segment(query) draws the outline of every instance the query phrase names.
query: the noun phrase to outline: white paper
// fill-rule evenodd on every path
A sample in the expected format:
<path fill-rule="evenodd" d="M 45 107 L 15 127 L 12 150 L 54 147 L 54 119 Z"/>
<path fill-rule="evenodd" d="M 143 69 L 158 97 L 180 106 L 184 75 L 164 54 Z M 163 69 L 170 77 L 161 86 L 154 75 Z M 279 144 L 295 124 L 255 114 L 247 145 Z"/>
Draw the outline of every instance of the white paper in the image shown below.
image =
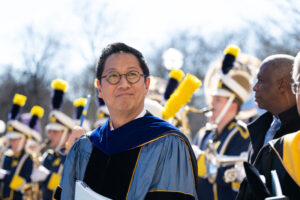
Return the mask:
<path fill-rule="evenodd" d="M 111 199 L 99 194 L 94 191 L 83 182 L 83 181 L 78 180 L 76 181 L 75 190 L 75 200 L 111 200 Z"/>

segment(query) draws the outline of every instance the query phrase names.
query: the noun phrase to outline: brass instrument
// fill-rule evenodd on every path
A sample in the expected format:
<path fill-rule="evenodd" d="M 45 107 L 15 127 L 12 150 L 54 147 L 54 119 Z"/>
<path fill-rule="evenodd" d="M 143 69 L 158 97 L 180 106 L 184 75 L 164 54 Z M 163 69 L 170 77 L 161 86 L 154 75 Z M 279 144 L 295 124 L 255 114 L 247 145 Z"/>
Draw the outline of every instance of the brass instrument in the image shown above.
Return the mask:
<path fill-rule="evenodd" d="M 30 184 L 26 184 L 23 189 L 23 199 L 26 200 L 33 200 L 33 194 L 32 185 Z"/>
<path fill-rule="evenodd" d="M 38 182 L 36 183 L 26 184 L 24 187 L 23 191 L 24 193 L 24 199 L 27 200 L 38 200 L 42 199 L 42 195 L 40 190 L 39 189 L 39 184 Z M 47 141 L 40 145 L 38 149 L 34 152 L 31 155 L 31 156 L 33 160 L 33 164 L 35 168 L 39 167 L 42 161 L 41 152 L 49 143 L 50 141 L 47 140 Z"/>
<path fill-rule="evenodd" d="M 1 138 L 0 139 L 0 166 L 2 166 L 2 161 L 3 163 L 2 159 L 4 154 L 8 149 L 8 141 L 3 137 Z"/>
<path fill-rule="evenodd" d="M 212 141 L 213 140 L 210 140 L 205 151 L 205 163 L 208 176 L 208 180 L 210 183 L 214 183 L 217 177 L 218 168 L 221 167 L 229 166 L 230 165 L 234 165 L 238 163 L 245 162 L 247 161 L 247 156 L 229 156 L 221 155 L 217 154 L 217 152 Z M 235 181 L 235 177 L 233 177 L 233 172 L 231 167 L 230 171 L 227 170 L 224 175 L 225 182 L 231 182 Z"/>

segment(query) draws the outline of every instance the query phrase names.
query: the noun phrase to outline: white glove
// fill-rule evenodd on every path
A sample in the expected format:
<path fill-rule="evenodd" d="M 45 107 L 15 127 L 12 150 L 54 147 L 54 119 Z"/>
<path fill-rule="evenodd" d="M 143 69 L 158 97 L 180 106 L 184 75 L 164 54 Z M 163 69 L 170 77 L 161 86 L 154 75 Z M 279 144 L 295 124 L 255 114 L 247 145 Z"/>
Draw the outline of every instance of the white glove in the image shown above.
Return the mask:
<path fill-rule="evenodd" d="M 238 182 L 242 182 L 243 180 L 246 176 L 243 164 L 241 163 L 239 163 L 235 165 L 237 176 L 237 178 Z"/>
<path fill-rule="evenodd" d="M 229 169 L 225 171 L 224 176 L 225 181 L 226 183 L 233 182 L 242 182 L 242 181 L 246 176 L 244 168 L 242 163 L 240 162 L 236 164 L 235 165 L 234 167 Z"/>
<path fill-rule="evenodd" d="M 0 180 L 3 180 L 5 176 L 8 172 L 6 170 L 2 169 L 0 169 Z"/>
<path fill-rule="evenodd" d="M 192 148 L 194 152 L 196 159 L 198 159 L 202 153 L 205 153 L 201 150 L 200 149 L 198 146 L 194 145 L 192 145 Z"/>
<path fill-rule="evenodd" d="M 32 182 L 40 182 L 45 180 L 50 173 L 50 171 L 42 165 L 41 165 L 38 167 L 33 169 L 33 171 L 31 175 L 31 178 Z"/>

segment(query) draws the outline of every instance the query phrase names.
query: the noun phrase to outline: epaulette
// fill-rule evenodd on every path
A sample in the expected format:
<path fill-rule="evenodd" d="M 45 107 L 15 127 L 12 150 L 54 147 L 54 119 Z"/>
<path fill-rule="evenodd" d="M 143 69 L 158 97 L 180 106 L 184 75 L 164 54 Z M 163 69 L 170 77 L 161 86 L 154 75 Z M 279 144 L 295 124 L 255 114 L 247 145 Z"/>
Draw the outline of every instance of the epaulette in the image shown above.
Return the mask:
<path fill-rule="evenodd" d="M 240 120 L 238 120 L 237 123 L 237 127 L 239 130 L 241 136 L 245 139 L 247 139 L 249 137 L 249 133 L 246 123 Z"/>
<path fill-rule="evenodd" d="M 13 157 L 14 154 L 12 150 L 10 149 L 9 149 L 5 151 L 4 155 L 8 157 Z"/>

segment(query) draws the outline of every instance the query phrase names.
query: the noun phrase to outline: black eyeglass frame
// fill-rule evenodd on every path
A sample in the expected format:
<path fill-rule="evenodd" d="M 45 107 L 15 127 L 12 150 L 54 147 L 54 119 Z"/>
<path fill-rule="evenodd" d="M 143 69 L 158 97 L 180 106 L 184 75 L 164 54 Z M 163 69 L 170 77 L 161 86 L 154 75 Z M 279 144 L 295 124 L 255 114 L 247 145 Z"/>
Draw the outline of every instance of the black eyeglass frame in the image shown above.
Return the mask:
<path fill-rule="evenodd" d="M 116 85 L 120 82 L 123 75 L 124 75 L 128 83 L 133 84 L 137 83 L 140 79 L 140 77 L 148 77 L 148 76 L 137 71 L 130 71 L 124 74 L 119 74 L 121 73 L 117 72 L 113 71 L 115 72 L 110 72 L 107 74 L 103 76 L 101 76 L 101 79 L 105 79 L 106 81 L 112 85 Z M 135 81 L 133 82 L 129 80 L 131 79 L 128 79 L 128 75 L 131 73 L 133 73 L 133 72 L 138 74 L 138 79 Z M 117 74 L 119 78 L 118 77 L 118 81 L 114 83 L 110 82 L 108 77 L 110 77 L 108 76 L 112 74 Z"/>

